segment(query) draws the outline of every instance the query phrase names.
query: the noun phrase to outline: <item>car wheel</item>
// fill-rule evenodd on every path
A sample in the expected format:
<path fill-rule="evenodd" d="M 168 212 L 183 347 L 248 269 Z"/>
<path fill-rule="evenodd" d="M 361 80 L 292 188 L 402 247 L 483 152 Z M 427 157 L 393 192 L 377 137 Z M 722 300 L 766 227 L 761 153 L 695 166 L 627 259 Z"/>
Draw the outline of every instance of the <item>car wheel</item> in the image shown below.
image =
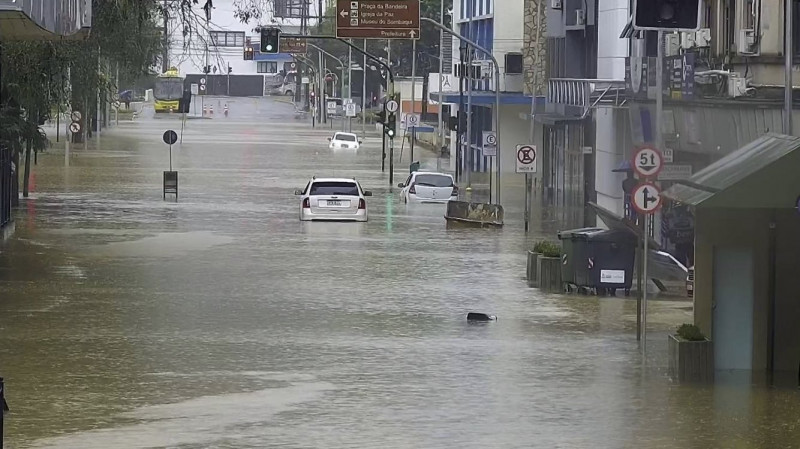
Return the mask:
<path fill-rule="evenodd" d="M 290 91 L 286 91 L 285 95 L 288 96 L 293 96 L 293 94 L 294 96 L 293 91 L 289 90 Z"/>

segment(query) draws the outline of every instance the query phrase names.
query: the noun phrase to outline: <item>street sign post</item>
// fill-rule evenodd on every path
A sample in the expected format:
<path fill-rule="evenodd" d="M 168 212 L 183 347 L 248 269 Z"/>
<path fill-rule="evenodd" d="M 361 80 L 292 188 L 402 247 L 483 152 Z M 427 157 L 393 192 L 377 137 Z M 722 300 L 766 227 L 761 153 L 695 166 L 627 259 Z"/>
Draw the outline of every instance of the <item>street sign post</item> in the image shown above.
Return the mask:
<path fill-rule="evenodd" d="M 497 137 L 495 131 L 483 131 L 483 144 L 482 148 L 483 152 L 483 156 L 491 157 L 496 156 L 497 152 Z"/>
<path fill-rule="evenodd" d="M 642 270 L 644 283 L 642 290 L 642 298 L 641 323 L 642 321 L 641 335 L 643 348 L 646 348 L 647 314 L 647 297 L 648 269 L 649 229 L 652 216 L 662 205 L 662 200 L 659 187 L 654 184 L 647 182 L 643 182 L 636 187 L 632 193 L 632 206 L 640 213 L 644 215 L 643 254 L 642 260 L 643 268 Z"/>
<path fill-rule="evenodd" d="M 163 197 L 165 200 L 167 192 L 175 194 L 176 202 L 178 197 L 178 172 L 172 170 L 172 146 L 178 141 L 178 134 L 173 130 L 166 130 L 162 137 L 163 141 L 169 146 L 169 161 L 170 167 L 169 171 L 163 171 Z"/>
<path fill-rule="evenodd" d="M 194 95 L 198 95 L 199 93 L 199 85 L 196 83 L 192 83 L 190 87 L 191 94 Z"/>
<path fill-rule="evenodd" d="M 536 145 L 517 145 L 516 150 L 516 173 L 536 173 L 536 167 L 537 149 Z"/>
<path fill-rule="evenodd" d="M 71 118 L 73 122 L 78 122 L 81 120 L 82 116 L 81 112 L 76 110 L 71 113 Z"/>
<path fill-rule="evenodd" d="M 420 0 L 337 0 L 336 38 L 383 39 L 418 39 L 420 34 Z"/>
<path fill-rule="evenodd" d="M 406 114 L 406 128 L 408 129 L 412 129 L 418 127 L 420 123 L 420 117 L 418 114 L 414 114 L 408 113 L 410 114 Z"/>
<path fill-rule="evenodd" d="M 337 110 L 337 103 L 334 101 L 328 101 L 326 104 L 326 110 L 328 115 L 332 115 L 336 114 Z"/>
<path fill-rule="evenodd" d="M 664 163 L 664 157 L 660 151 L 653 147 L 641 147 L 635 152 L 632 164 L 636 173 L 642 178 L 647 179 L 652 178 L 656 178 L 663 167 Z"/>
<path fill-rule="evenodd" d="M 354 103 L 349 103 L 345 105 L 345 108 L 346 116 L 351 118 L 356 116 L 356 104 Z"/>

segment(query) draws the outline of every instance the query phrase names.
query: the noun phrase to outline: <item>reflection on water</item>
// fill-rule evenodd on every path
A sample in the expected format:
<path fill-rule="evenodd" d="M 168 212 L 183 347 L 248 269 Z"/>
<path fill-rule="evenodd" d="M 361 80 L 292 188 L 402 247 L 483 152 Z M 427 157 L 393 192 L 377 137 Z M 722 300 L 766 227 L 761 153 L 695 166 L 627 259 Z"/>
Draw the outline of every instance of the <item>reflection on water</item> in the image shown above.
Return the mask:
<path fill-rule="evenodd" d="M 7 423 L 7 440 L 13 448 L 262 447 L 522 448 L 535 447 L 795 447 L 800 440 L 798 390 L 723 384 L 714 387 L 673 385 L 665 376 L 666 331 L 691 318 L 690 303 L 653 301 L 646 361 L 634 339 L 636 303 L 627 299 L 545 295 L 524 285 L 525 252 L 530 242 L 559 227 L 554 221 L 533 222 L 534 235 L 522 236 L 521 205 L 510 191 L 504 230 L 446 229 L 442 206 L 405 207 L 380 171 L 379 139 L 368 139 L 356 158 L 318 151 L 329 133 L 281 116 L 281 105 L 253 105 L 269 119 L 284 120 L 279 127 L 264 128 L 265 118 L 189 123 L 186 131 L 194 142 L 174 151 L 183 191 L 179 203 L 161 202 L 160 181 L 164 163 L 163 123 L 145 120 L 102 140 L 114 158 L 78 153 L 66 185 L 62 156 L 46 153 L 37 167 L 37 191 L 24 205 L 37 213 L 20 221 L 18 232 L 0 255 L 0 360 L 12 412 Z M 356 178 L 372 191 L 369 223 L 300 223 L 294 191 L 320 170 L 320 165 Z M 263 144 L 218 145 L 203 140 L 204 135 L 244 135 Z M 464 319 L 469 310 L 498 315 L 498 322 L 469 326 Z M 278 143 L 282 139 L 296 143 L 290 150 Z"/>

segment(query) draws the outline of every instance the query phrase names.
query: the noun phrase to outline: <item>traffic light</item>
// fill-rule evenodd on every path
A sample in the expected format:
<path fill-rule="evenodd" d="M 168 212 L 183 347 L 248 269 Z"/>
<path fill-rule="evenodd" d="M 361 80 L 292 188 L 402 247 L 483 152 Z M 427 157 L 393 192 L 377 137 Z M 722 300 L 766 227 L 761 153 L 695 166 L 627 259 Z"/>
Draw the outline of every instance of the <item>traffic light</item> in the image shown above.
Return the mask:
<path fill-rule="evenodd" d="M 228 72 L 229 74 L 232 73 L 232 67 L 230 66 L 228 66 Z"/>
<path fill-rule="evenodd" d="M 386 120 L 386 111 L 384 110 L 382 110 L 377 113 L 378 119 L 378 123 L 385 124 Z"/>
<path fill-rule="evenodd" d="M 244 60 L 254 60 L 254 53 L 253 48 L 248 46 L 249 47 L 245 47 L 244 52 Z"/>
<path fill-rule="evenodd" d="M 389 138 L 393 138 L 396 134 L 396 115 L 393 113 L 389 113 L 388 119 L 384 125 L 384 132 Z"/>
<path fill-rule="evenodd" d="M 277 28 L 262 28 L 260 32 L 260 53 L 270 53 L 274 54 L 279 52 L 280 30 Z"/>
<path fill-rule="evenodd" d="M 203 73 L 207 74 L 211 73 L 211 66 L 209 65 L 205 65 L 203 69 Z"/>
<path fill-rule="evenodd" d="M 634 29 L 655 30 L 675 30 L 690 31 L 699 30 L 702 0 L 635 0 L 634 6 L 633 25 Z"/>

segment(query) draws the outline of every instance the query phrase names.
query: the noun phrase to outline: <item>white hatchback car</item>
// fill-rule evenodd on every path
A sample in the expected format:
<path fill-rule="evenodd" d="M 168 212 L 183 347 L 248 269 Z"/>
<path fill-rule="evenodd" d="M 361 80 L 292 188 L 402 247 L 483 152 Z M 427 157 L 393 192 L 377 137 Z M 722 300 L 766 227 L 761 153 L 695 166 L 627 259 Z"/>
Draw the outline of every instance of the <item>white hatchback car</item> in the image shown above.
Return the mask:
<path fill-rule="evenodd" d="M 446 203 L 452 200 L 456 200 L 458 195 L 458 188 L 455 184 L 452 176 L 448 174 L 432 172 L 417 171 L 411 174 L 404 183 L 397 184 L 402 189 L 401 196 L 405 203 Z"/>
<path fill-rule="evenodd" d="M 295 195 L 301 196 L 300 209 L 300 221 L 347 221 L 368 222 L 368 216 L 366 197 L 372 196 L 371 191 L 364 191 L 358 182 L 354 179 L 334 178 L 318 178 L 314 177 L 303 190 L 296 190 Z"/>
<path fill-rule="evenodd" d="M 358 140 L 357 135 L 352 133 L 336 132 L 332 138 L 328 137 L 329 142 L 329 149 L 343 149 L 358 150 L 362 142 Z"/>

